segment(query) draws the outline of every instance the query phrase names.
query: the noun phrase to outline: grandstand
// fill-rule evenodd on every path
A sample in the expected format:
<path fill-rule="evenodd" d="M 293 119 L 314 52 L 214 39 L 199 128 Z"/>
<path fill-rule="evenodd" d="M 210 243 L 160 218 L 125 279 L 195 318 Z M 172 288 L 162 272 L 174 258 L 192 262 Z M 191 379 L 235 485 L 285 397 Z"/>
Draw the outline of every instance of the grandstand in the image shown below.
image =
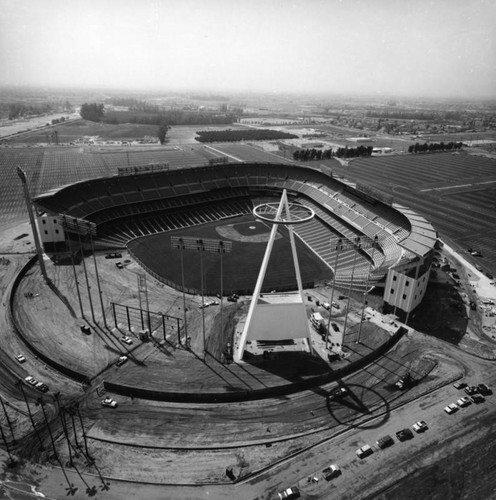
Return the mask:
<path fill-rule="evenodd" d="M 284 188 L 292 199 L 312 209 L 316 215 L 315 220 L 295 228 L 296 235 L 330 268 L 335 268 L 335 285 L 344 288 L 352 281 L 354 290 L 363 291 L 367 284 L 384 285 L 389 274 L 399 273 L 417 280 L 430 271 L 430 262 L 438 234 L 426 220 L 404 207 L 366 196 L 348 182 L 328 175 L 316 169 L 295 165 L 268 163 L 227 164 L 125 175 L 117 175 L 78 182 L 52 190 L 35 198 L 39 213 L 38 224 L 45 227 L 55 224 L 62 214 L 96 223 L 97 233 L 95 244 L 98 248 L 122 248 L 135 239 L 236 217 L 250 213 L 256 201 L 262 198 L 278 197 Z M 426 289 L 393 290 L 384 291 L 388 303 L 404 311 L 417 306 Z M 376 236 L 380 242 L 378 250 L 363 245 L 356 256 L 354 248 L 343 250 L 338 257 L 331 244 L 331 239 L 371 241 Z M 45 229 L 41 235 L 46 250 L 60 249 L 65 237 L 52 238 L 52 232 Z"/>

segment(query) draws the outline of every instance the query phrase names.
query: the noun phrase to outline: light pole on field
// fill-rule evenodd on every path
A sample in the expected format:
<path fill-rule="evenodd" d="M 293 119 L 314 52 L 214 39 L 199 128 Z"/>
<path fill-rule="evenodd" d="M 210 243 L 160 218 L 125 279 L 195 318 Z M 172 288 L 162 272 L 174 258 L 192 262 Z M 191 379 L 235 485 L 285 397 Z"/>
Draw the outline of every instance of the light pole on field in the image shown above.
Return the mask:
<path fill-rule="evenodd" d="M 221 263 L 221 315 L 222 315 L 223 287 L 223 272 L 222 259 L 224 254 L 231 253 L 232 247 L 232 242 L 230 241 L 212 239 L 188 237 L 177 237 L 173 236 L 171 239 L 171 248 L 177 249 L 181 251 L 181 268 L 183 296 L 185 330 L 186 328 L 185 286 L 184 283 L 184 266 L 182 252 L 185 250 L 196 251 L 200 253 L 201 292 L 202 298 L 202 323 L 203 345 L 203 355 L 205 360 L 206 354 L 205 319 L 204 284 L 204 261 L 203 256 L 204 252 L 217 253 L 220 255 Z M 221 317 L 221 329 L 222 327 L 222 316 Z"/>

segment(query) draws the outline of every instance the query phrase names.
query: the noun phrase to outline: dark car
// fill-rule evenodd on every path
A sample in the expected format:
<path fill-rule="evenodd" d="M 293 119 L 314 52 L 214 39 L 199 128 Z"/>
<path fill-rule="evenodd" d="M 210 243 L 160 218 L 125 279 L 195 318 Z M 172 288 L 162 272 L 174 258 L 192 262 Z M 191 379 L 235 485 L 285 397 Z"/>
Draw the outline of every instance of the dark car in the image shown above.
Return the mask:
<path fill-rule="evenodd" d="M 386 435 L 378 440 L 377 442 L 377 446 L 382 449 L 386 448 L 394 444 L 394 440 L 393 439 L 390 435 Z"/>
<path fill-rule="evenodd" d="M 332 322 L 334 323 L 331 323 L 331 325 L 334 330 L 334 331 L 339 332 L 339 327 L 336 323 Z"/>
<path fill-rule="evenodd" d="M 405 390 L 410 387 L 414 385 L 414 380 L 409 373 L 404 376 L 395 383 L 395 387 L 400 390 Z"/>
<path fill-rule="evenodd" d="M 492 390 L 485 384 L 482 383 L 477 386 L 478 388 L 479 393 L 484 396 L 490 395 L 492 394 Z"/>
<path fill-rule="evenodd" d="M 471 396 L 472 401 L 476 404 L 479 404 L 485 402 L 485 397 L 480 394 L 475 394 Z"/>
<path fill-rule="evenodd" d="M 339 387 L 331 392 L 330 397 L 329 395 L 329 400 L 333 400 L 342 399 L 342 398 L 347 396 L 349 392 L 348 391 L 347 389 L 343 387 Z"/>
<path fill-rule="evenodd" d="M 406 428 L 396 432 L 396 435 L 399 441 L 404 441 L 412 439 L 414 436 L 413 432 L 408 428 Z"/>

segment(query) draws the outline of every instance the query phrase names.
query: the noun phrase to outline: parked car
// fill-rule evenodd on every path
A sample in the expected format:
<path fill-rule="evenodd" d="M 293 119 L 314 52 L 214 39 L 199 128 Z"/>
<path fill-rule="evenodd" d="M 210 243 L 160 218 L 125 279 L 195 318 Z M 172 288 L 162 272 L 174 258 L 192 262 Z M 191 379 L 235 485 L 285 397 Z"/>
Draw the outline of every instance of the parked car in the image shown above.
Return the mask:
<path fill-rule="evenodd" d="M 395 383 L 395 387 L 400 390 L 405 390 L 413 385 L 414 385 L 414 380 L 411 376 L 411 375 L 407 373 L 404 377 L 401 378 Z"/>
<path fill-rule="evenodd" d="M 322 472 L 325 480 L 329 481 L 331 479 L 337 476 L 341 473 L 339 466 L 335 464 L 332 464 L 324 469 Z"/>
<path fill-rule="evenodd" d="M 475 393 L 477 394 L 472 395 L 471 397 L 472 401 L 476 404 L 479 404 L 485 402 L 485 398 L 483 395 L 479 394 Z"/>
<path fill-rule="evenodd" d="M 478 393 L 478 387 L 474 386 L 467 386 L 464 390 L 467 395 L 472 396 Z"/>
<path fill-rule="evenodd" d="M 481 383 L 482 384 L 478 384 L 478 391 L 481 395 L 485 396 L 490 395 L 492 394 L 492 390 L 485 384 Z"/>
<path fill-rule="evenodd" d="M 373 454 L 373 449 L 367 444 L 356 450 L 356 453 L 358 457 L 362 459 L 365 458 L 370 455 Z"/>
<path fill-rule="evenodd" d="M 120 366 L 127 362 L 128 358 L 127 356 L 123 355 L 124 356 L 120 356 L 116 364 L 116 366 Z"/>
<path fill-rule="evenodd" d="M 133 343 L 131 338 L 128 336 L 122 336 L 120 340 L 124 343 L 129 344 L 127 345 L 131 345 Z"/>
<path fill-rule="evenodd" d="M 456 401 L 456 404 L 460 407 L 465 407 L 471 404 L 472 402 L 471 398 L 468 396 L 464 396 L 462 397 Z"/>
<path fill-rule="evenodd" d="M 18 362 L 22 364 L 23 363 L 26 361 L 26 358 L 21 354 L 17 355 L 16 354 L 15 358 Z"/>
<path fill-rule="evenodd" d="M 333 390 L 330 395 L 329 398 L 330 401 L 338 399 L 340 399 L 347 396 L 349 393 L 348 389 L 344 387 L 340 387 L 338 388 Z"/>
<path fill-rule="evenodd" d="M 393 439 L 390 435 L 386 435 L 378 440 L 377 442 L 377 446 L 382 449 L 386 448 L 394 444 L 394 440 Z"/>
<path fill-rule="evenodd" d="M 406 428 L 396 432 L 396 437 L 397 437 L 399 441 L 404 441 L 412 439 L 414 436 L 413 432 L 408 428 Z"/>
<path fill-rule="evenodd" d="M 29 384 L 33 386 L 35 386 L 38 382 L 35 378 L 31 376 L 27 376 L 26 378 L 25 376 L 25 381 Z"/>
<path fill-rule="evenodd" d="M 466 387 L 467 387 L 467 383 L 463 382 L 457 382 L 452 386 L 456 389 L 462 389 Z"/>
<path fill-rule="evenodd" d="M 42 392 L 48 392 L 49 389 L 47 385 L 41 382 L 37 382 L 35 385 L 35 388 Z"/>
<path fill-rule="evenodd" d="M 418 421 L 412 426 L 413 430 L 417 433 L 421 433 L 426 431 L 428 428 L 428 427 L 425 421 Z"/>
<path fill-rule="evenodd" d="M 109 253 L 105 255 L 106 260 L 107 259 L 122 258 L 122 255 L 123 254 L 115 252 L 117 253 Z"/>
<path fill-rule="evenodd" d="M 450 404 L 444 408 L 444 411 L 448 414 L 452 414 L 456 412 L 460 408 L 454 403 L 452 403 Z"/>
<path fill-rule="evenodd" d="M 298 488 L 296 486 L 285 489 L 281 492 L 278 493 L 279 499 L 282 500 L 286 500 L 295 499 L 300 497 L 300 493 Z"/>
<path fill-rule="evenodd" d="M 116 408 L 118 405 L 116 401 L 108 397 L 105 398 L 105 399 L 101 401 L 101 405 L 105 407 Z"/>
<path fill-rule="evenodd" d="M 331 324 L 332 327 L 335 332 L 339 332 L 340 330 L 339 331 L 339 326 L 334 322 L 332 323 Z"/>
<path fill-rule="evenodd" d="M 124 268 L 124 264 L 123 266 L 122 262 L 118 262 L 115 264 L 118 269 L 122 269 Z"/>

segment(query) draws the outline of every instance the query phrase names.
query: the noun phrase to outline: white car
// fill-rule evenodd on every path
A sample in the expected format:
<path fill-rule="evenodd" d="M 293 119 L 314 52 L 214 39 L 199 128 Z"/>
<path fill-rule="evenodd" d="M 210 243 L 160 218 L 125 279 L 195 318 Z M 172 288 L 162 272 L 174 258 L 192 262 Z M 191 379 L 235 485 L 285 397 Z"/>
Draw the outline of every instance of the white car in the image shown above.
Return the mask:
<path fill-rule="evenodd" d="M 356 450 L 356 453 L 359 458 L 364 458 L 372 454 L 373 452 L 373 450 L 370 445 L 367 444 Z"/>
<path fill-rule="evenodd" d="M 427 423 L 426 425 L 425 421 L 419 421 L 412 426 L 412 427 L 415 432 L 420 433 L 425 432 L 428 428 Z"/>
<path fill-rule="evenodd" d="M 120 356 L 116 364 L 116 366 L 120 366 L 127 362 L 128 358 L 127 356 L 123 355 L 124 356 Z"/>
<path fill-rule="evenodd" d="M 18 362 L 22 364 L 23 363 L 26 361 L 26 358 L 21 354 L 17 355 L 16 354 L 15 358 Z"/>
<path fill-rule="evenodd" d="M 471 398 L 467 396 L 464 396 L 462 397 L 456 401 L 456 404 L 460 407 L 465 407 L 471 404 L 472 402 Z"/>
<path fill-rule="evenodd" d="M 332 464 L 324 469 L 322 472 L 326 480 L 329 480 L 337 476 L 341 473 L 339 466 L 335 464 Z"/>
<path fill-rule="evenodd" d="M 35 387 L 38 382 L 35 378 L 31 376 L 27 376 L 25 379 L 25 381 L 29 384 Z"/>
<path fill-rule="evenodd" d="M 101 405 L 105 407 L 115 408 L 118 406 L 116 401 L 108 397 L 101 401 Z"/>
<path fill-rule="evenodd" d="M 298 488 L 296 486 L 289 488 L 288 488 L 278 493 L 278 496 L 280 500 L 288 500 L 295 499 L 300 497 L 300 493 Z"/>
<path fill-rule="evenodd" d="M 444 408 L 444 411 L 448 414 L 452 414 L 456 412 L 460 408 L 454 403 L 452 403 L 450 404 Z"/>
<path fill-rule="evenodd" d="M 124 343 L 128 344 L 129 345 L 133 343 L 131 338 L 128 336 L 123 336 L 120 340 Z"/>

